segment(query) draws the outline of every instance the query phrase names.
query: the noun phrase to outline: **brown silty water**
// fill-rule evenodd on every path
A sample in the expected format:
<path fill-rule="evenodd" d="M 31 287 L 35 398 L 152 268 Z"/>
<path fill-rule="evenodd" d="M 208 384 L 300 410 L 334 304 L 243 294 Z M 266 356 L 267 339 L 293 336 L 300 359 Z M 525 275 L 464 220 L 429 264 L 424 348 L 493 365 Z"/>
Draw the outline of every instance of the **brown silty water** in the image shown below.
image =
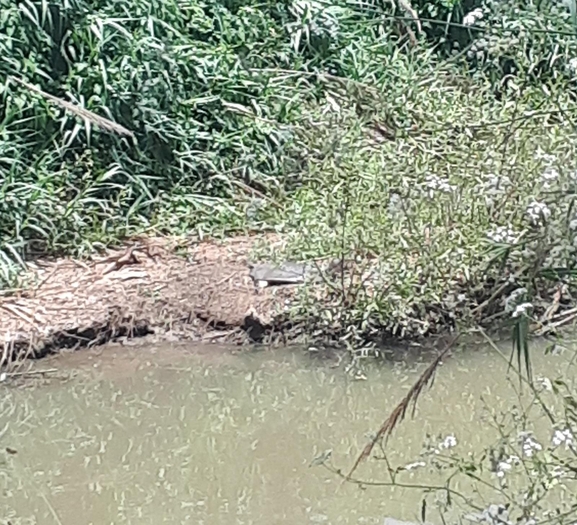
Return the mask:
<path fill-rule="evenodd" d="M 56 525 L 151 524 L 381 524 L 385 516 L 408 520 L 419 520 L 423 491 L 396 487 L 367 487 L 364 491 L 321 466 L 308 467 L 314 457 L 332 448 L 331 464 L 346 471 L 367 441 L 367 432 L 375 431 L 425 367 L 426 361 L 366 365 L 364 380 L 354 380 L 332 361 L 309 358 L 302 350 L 269 350 L 237 353 L 213 347 L 154 346 L 136 348 L 113 346 L 104 349 L 69 354 L 36 364 L 38 368 L 54 367 L 70 377 L 29 388 L 1 387 L 0 414 L 0 446 L 9 452 L 0 453 L 0 523 Z M 479 451 L 496 437 L 489 430 L 480 432 L 482 418 L 489 413 L 506 413 L 517 400 L 516 388 L 506 380 L 507 364 L 486 347 L 459 350 L 439 368 L 433 388 L 422 395 L 415 418 L 409 418 L 395 430 L 386 448 L 389 465 L 399 467 L 418 460 L 426 435 L 455 436 L 461 453 Z M 534 352 L 535 370 L 550 377 L 567 372 L 567 359 Z M 436 484 L 444 481 L 442 475 L 424 468 L 400 473 L 398 479 L 406 484 Z M 356 474 L 363 479 L 388 480 L 385 461 L 369 460 Z"/>

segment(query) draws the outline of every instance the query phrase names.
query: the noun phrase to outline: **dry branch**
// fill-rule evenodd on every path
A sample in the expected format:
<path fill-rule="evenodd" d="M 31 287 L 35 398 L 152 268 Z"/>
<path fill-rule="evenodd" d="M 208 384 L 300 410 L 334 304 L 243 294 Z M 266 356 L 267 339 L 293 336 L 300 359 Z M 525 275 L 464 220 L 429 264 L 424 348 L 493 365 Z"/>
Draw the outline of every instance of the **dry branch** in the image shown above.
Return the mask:
<path fill-rule="evenodd" d="M 90 122 L 99 127 L 107 131 L 134 138 L 136 137 L 133 132 L 114 122 L 98 115 L 90 111 L 47 93 L 21 79 L 14 77 L 9 78 L 27 89 L 40 95 L 44 98 L 53 102 L 66 110 L 70 111 L 79 117 Z"/>
<path fill-rule="evenodd" d="M 432 382 L 436 370 L 446 355 L 456 342 L 459 336 L 457 335 L 424 371 L 412 387 L 407 394 L 395 408 L 379 429 L 375 436 L 365 447 L 355 462 L 345 480 L 350 480 L 352 475 L 363 460 L 369 457 L 374 447 L 380 440 L 388 438 L 396 426 L 403 420 L 410 405 L 413 405 L 412 414 L 414 416 L 417 401 L 423 389 Z"/>

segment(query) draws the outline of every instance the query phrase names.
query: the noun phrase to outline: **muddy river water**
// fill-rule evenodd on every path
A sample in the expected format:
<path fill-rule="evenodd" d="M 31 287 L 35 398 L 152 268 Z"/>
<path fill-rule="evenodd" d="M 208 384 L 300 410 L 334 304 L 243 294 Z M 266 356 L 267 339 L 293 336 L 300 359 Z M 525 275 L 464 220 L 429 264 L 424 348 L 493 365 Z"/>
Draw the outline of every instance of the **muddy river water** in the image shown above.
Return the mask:
<path fill-rule="evenodd" d="M 363 368 L 365 378 L 355 380 L 332 360 L 312 359 L 301 350 L 268 350 L 235 352 L 214 347 L 163 346 L 111 348 L 80 352 L 42 361 L 36 368 L 58 368 L 60 377 L 29 387 L 0 386 L 0 523 L 53 525 L 164 524 L 381 524 L 386 515 L 405 520 L 419 520 L 422 492 L 408 488 L 366 487 L 342 483 L 337 476 L 321 466 L 310 467 L 311 460 L 327 449 L 332 449 L 331 463 L 348 470 L 362 447 L 426 365 L 426 360 L 413 359 L 404 363 L 385 362 Z M 424 393 L 414 419 L 408 418 L 394 433 L 388 444 L 390 465 L 401 466 L 418 460 L 426 435 L 454 436 L 463 452 L 478 450 L 495 438 L 478 423 L 488 411 L 507 412 L 516 399 L 516 382 L 506 381 L 507 365 L 488 348 L 477 346 L 458 350 L 439 368 L 433 388 Z M 535 372 L 550 377 L 573 372 L 566 356 L 545 355 L 540 349 L 534 352 Z M 387 479 L 384 461 L 368 461 L 358 472 L 364 479 Z M 437 473 L 416 469 L 402 474 L 405 483 L 438 483 Z"/>

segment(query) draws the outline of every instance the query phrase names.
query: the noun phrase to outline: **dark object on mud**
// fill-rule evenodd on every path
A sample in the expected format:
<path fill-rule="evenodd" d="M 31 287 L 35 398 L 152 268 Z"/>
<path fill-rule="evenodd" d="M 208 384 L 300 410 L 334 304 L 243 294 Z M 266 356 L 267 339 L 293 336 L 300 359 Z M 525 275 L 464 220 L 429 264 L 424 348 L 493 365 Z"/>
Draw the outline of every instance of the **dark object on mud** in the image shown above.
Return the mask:
<path fill-rule="evenodd" d="M 268 263 L 256 264 L 249 264 L 250 272 L 250 276 L 258 287 L 304 284 L 309 278 L 315 281 L 323 280 L 322 272 L 327 277 L 343 270 L 341 259 L 334 259 L 322 267 L 315 264 L 306 264 L 290 262 L 286 262 L 278 265 Z"/>

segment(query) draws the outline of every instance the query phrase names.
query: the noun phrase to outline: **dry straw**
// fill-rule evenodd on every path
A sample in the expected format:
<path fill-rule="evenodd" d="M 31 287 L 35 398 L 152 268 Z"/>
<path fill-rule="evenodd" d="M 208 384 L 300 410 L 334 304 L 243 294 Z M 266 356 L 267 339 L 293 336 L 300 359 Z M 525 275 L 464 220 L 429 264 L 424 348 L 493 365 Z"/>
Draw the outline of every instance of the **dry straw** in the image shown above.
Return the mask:
<path fill-rule="evenodd" d="M 90 111 L 47 93 L 19 78 L 13 77 L 9 78 L 27 89 L 40 95 L 44 98 L 55 103 L 66 110 L 71 112 L 83 119 L 88 121 L 104 130 L 124 136 L 135 138 L 134 133 L 122 126 L 110 120 L 100 116 Z"/>

